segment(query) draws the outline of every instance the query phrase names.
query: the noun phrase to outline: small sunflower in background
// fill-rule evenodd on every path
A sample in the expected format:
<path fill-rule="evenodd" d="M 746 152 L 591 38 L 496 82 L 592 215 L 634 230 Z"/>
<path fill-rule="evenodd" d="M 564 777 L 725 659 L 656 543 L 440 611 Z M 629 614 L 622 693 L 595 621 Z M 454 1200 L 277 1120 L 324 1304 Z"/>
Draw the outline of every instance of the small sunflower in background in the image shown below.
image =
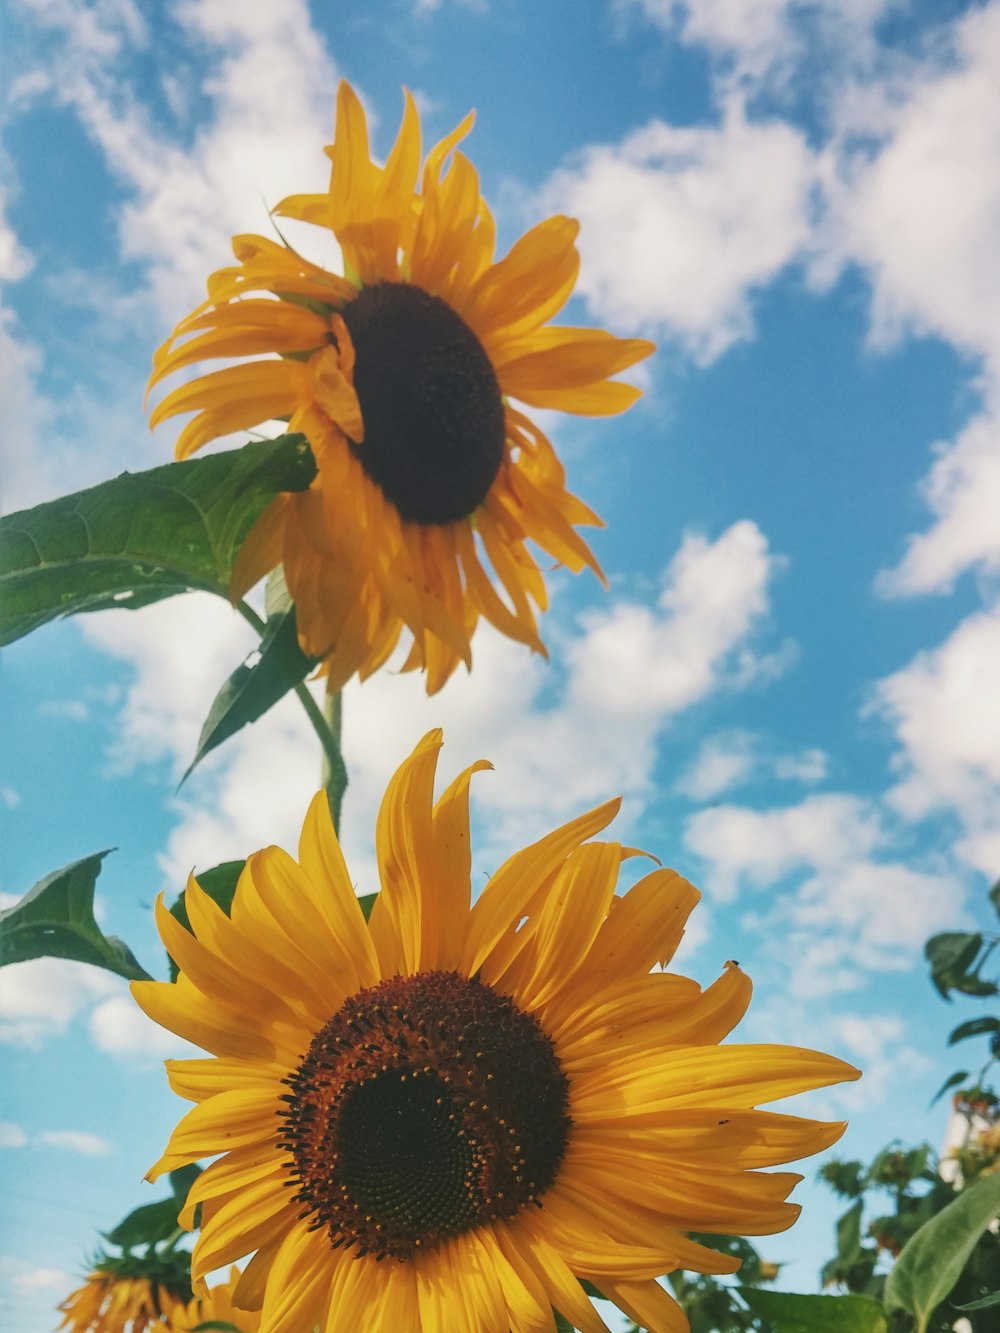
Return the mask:
<path fill-rule="evenodd" d="M 260 1312 L 241 1309 L 234 1304 L 233 1295 L 241 1275 L 239 1269 L 233 1266 L 227 1280 L 211 1286 L 204 1297 L 195 1297 L 188 1302 L 181 1302 L 174 1306 L 166 1322 L 167 1333 L 190 1333 L 205 1324 L 231 1325 L 239 1333 L 258 1333 L 260 1322 Z"/>
<path fill-rule="evenodd" d="M 72 1293 L 57 1307 L 63 1318 L 58 1328 L 73 1333 L 141 1333 L 164 1327 L 161 1317 L 173 1308 L 178 1301 L 191 1299 L 190 1285 L 182 1280 L 162 1281 L 155 1276 L 142 1274 L 143 1260 L 128 1256 L 119 1258 L 97 1259 L 83 1286 Z"/>
<path fill-rule="evenodd" d="M 631 1319 L 655 1333 L 680 1333 L 687 1320 L 656 1277 L 676 1269 L 727 1274 L 739 1263 L 690 1239 L 685 1232 L 768 1235 L 792 1225 L 799 1209 L 785 1200 L 801 1175 L 763 1170 L 818 1152 L 836 1141 L 845 1127 L 758 1109 L 758 1104 L 857 1077 L 858 1070 L 828 1055 L 784 1045 L 720 1045 L 745 1013 L 751 983 L 734 963 L 708 988 L 665 970 L 700 894 L 673 870 L 656 869 L 616 897 L 620 865 L 633 849 L 592 839 L 614 819 L 618 801 L 588 812 L 507 859 L 472 903 L 468 799 L 475 763 L 434 799 L 440 731 L 419 743 L 389 784 L 375 827 L 381 889 L 366 922 L 321 793 L 309 807 L 296 860 L 274 846 L 249 857 L 227 916 L 192 878 L 185 892 L 190 932 L 158 902 L 159 933 L 179 968 L 177 983 L 135 982 L 132 993 L 148 1016 L 211 1053 L 208 1058 L 167 1062 L 171 1087 L 197 1105 L 180 1121 L 150 1178 L 204 1157 L 218 1157 L 193 1184 L 179 1221 L 190 1227 L 200 1204 L 201 1230 L 191 1258 L 195 1292 L 218 1266 L 253 1254 L 233 1293 L 234 1304 L 260 1310 L 260 1333 L 338 1333 L 345 1328 L 390 1333 L 541 1333 L 554 1327 L 554 1310 L 585 1333 L 606 1328 L 579 1281 L 587 1279 Z"/>
<path fill-rule="evenodd" d="M 234 600 L 282 561 L 305 653 L 323 659 L 330 690 L 383 665 L 407 629 L 412 642 L 404 668 L 425 670 L 428 693 L 438 691 L 460 662 L 471 665 L 471 641 L 479 619 L 542 653 L 535 612 L 546 608 L 546 586 L 529 542 L 572 571 L 601 568 L 577 528 L 600 520 L 565 487 L 565 471 L 543 430 L 515 403 L 591 416 L 621 413 L 640 393 L 614 377 L 655 350 L 650 342 L 550 323 L 572 294 L 579 267 L 576 221 L 557 215 L 534 227 L 497 261 L 495 225 L 471 163 L 456 147 L 473 125 L 471 114 L 421 161 L 420 124 L 409 92 L 400 132 L 384 167 L 371 160 L 364 110 L 350 86 L 340 84 L 329 191 L 286 198 L 274 212 L 330 230 L 342 249 L 344 275 L 331 274 L 278 242 L 247 234 L 233 239 L 237 264 L 211 275 L 208 300 L 182 321 L 156 355 L 150 384 L 203 359 L 271 356 L 206 373 L 169 393 L 151 413 L 151 425 L 193 411 L 176 444 L 180 459 L 215 438 L 279 417 L 308 438 L 319 472 L 308 492 L 280 496 L 268 507 L 245 543 L 233 575 Z"/>

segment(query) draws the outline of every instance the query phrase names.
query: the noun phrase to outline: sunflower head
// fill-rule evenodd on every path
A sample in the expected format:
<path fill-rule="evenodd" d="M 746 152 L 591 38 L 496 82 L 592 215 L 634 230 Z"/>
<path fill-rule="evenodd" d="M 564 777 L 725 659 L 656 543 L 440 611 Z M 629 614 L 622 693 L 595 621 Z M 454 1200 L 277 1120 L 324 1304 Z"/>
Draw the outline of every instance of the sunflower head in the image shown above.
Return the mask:
<path fill-rule="evenodd" d="M 179 969 L 177 983 L 135 982 L 132 992 L 148 1016 L 207 1049 L 207 1058 L 168 1062 L 171 1086 L 196 1104 L 179 1123 L 152 1177 L 201 1157 L 218 1157 L 194 1182 L 180 1221 L 190 1226 L 200 1204 L 202 1223 L 191 1266 L 197 1290 L 218 1265 L 253 1255 L 233 1291 L 234 1305 L 260 1310 L 260 1333 L 302 1333 L 360 1327 L 404 1333 L 442 1327 L 460 1333 L 534 1333 L 553 1328 L 555 1310 L 585 1333 L 605 1328 L 579 1282 L 585 1278 L 645 1328 L 679 1333 L 686 1321 L 656 1278 L 675 1269 L 730 1273 L 739 1263 L 690 1239 L 688 1232 L 764 1235 L 790 1227 L 799 1210 L 785 1199 L 800 1175 L 771 1169 L 830 1146 L 845 1127 L 761 1109 L 761 1103 L 856 1077 L 859 1071 L 830 1056 L 801 1048 L 726 1042 L 750 1000 L 750 982 L 734 962 L 706 990 L 667 967 L 699 893 L 673 870 L 655 869 L 620 897 L 615 890 L 622 860 L 636 853 L 615 842 L 592 840 L 613 820 L 617 801 L 586 813 L 507 859 L 472 902 L 468 796 L 475 764 L 434 798 L 440 732 L 427 735 L 390 782 L 375 829 L 380 891 L 366 921 L 321 793 L 308 810 L 296 859 L 271 846 L 248 859 L 227 917 L 192 878 L 185 893 L 190 932 L 159 903 L 158 928 Z"/>
<path fill-rule="evenodd" d="M 169 1257 L 146 1254 L 139 1256 L 128 1254 L 116 1257 L 103 1255 L 94 1260 L 92 1270 L 83 1285 L 67 1297 L 58 1308 L 63 1317 L 59 1328 L 70 1333 L 144 1333 L 148 1330 L 163 1327 L 163 1320 L 179 1301 L 189 1300 L 191 1296 L 187 1254 L 177 1252 Z"/>
<path fill-rule="evenodd" d="M 383 167 L 371 159 L 364 111 L 347 83 L 340 86 L 329 190 L 285 199 L 274 212 L 329 231 L 341 246 L 344 274 L 331 274 L 279 242 L 248 235 L 234 238 L 235 265 L 211 275 L 208 300 L 185 318 L 155 355 L 151 386 L 177 370 L 216 356 L 241 360 L 175 388 L 154 408 L 150 424 L 193 411 L 177 442 L 180 458 L 213 439 L 278 417 L 308 437 L 319 471 L 308 492 L 279 497 L 264 513 L 242 549 L 232 579 L 235 598 L 281 561 L 296 605 L 302 648 L 322 660 L 332 688 L 380 667 L 406 632 L 411 649 L 403 667 L 426 670 L 428 691 L 437 690 L 460 662 L 471 663 L 471 639 L 480 618 L 539 652 L 536 612 L 547 605 L 544 580 L 529 543 L 572 571 L 600 568 L 576 528 L 600 520 L 565 487 L 564 471 L 548 438 L 523 409 L 546 408 L 595 417 L 622 412 L 639 392 L 614 377 L 653 351 L 649 342 L 551 323 L 572 294 L 579 267 L 576 221 L 560 215 L 536 225 L 498 260 L 495 225 L 471 162 L 456 147 L 471 128 L 471 115 L 422 159 L 419 118 L 409 93 L 398 137 Z"/>

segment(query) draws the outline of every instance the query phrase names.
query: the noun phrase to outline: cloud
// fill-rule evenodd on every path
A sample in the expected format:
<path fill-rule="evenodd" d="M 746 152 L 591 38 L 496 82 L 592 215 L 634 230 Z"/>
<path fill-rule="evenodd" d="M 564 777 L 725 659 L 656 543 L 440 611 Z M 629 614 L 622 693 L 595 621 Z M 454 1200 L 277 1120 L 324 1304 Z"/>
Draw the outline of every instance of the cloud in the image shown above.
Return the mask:
<path fill-rule="evenodd" d="M 144 265 L 147 314 L 150 299 L 161 321 L 170 323 L 203 297 L 207 273 L 231 260 L 229 238 L 235 233 L 269 227 L 266 208 L 290 192 L 323 188 L 329 167 L 320 148 L 331 135 L 336 71 L 311 22 L 305 0 L 265 0 L 249 9 L 235 10 L 229 0 L 178 0 L 169 16 L 171 30 L 186 45 L 193 69 L 207 57 L 210 73 L 199 87 L 181 61 L 164 94 L 184 123 L 175 131 L 153 120 L 146 107 L 153 103 L 135 79 L 134 59 L 152 39 L 138 10 L 127 2 L 90 9 L 63 3 L 46 3 L 35 7 L 36 22 L 49 33 L 45 58 L 54 73 L 47 93 L 72 107 L 127 195 L 116 216 L 122 259 Z"/>
<path fill-rule="evenodd" d="M 579 217 L 582 224 L 580 290 L 596 317 L 613 325 L 645 329 L 679 341 L 700 363 L 711 362 L 735 342 L 753 335 L 752 297 L 801 254 L 810 236 L 810 198 L 815 182 L 813 157 L 802 133 L 783 121 L 750 122 L 739 99 L 728 101 L 720 126 L 675 127 L 657 119 L 628 135 L 620 144 L 590 146 L 553 175 L 543 192 L 546 205 Z"/>
<path fill-rule="evenodd" d="M 906 1026 L 898 1016 L 846 1012 L 833 1017 L 830 1026 L 835 1040 L 862 1069 L 864 1078 L 859 1082 L 837 1088 L 837 1097 L 842 1106 L 853 1113 L 884 1103 L 892 1094 L 893 1090 L 915 1074 L 923 1075 L 933 1067 L 933 1062 L 919 1050 L 906 1042 Z"/>
<path fill-rule="evenodd" d="M 1000 84 L 995 77 L 1000 54 L 1000 4 L 976 8 L 939 34 L 929 56 L 860 94 L 856 87 L 843 99 L 835 116 L 842 149 L 836 178 L 828 184 L 835 245 L 843 259 L 861 265 L 872 285 L 875 341 L 887 346 L 905 333 L 934 334 L 1000 368 L 1000 254 L 996 245 L 996 220 L 1000 210 Z"/>
<path fill-rule="evenodd" d="M 888 794 L 889 802 L 908 819 L 918 820 L 937 810 L 952 811 L 958 816 L 966 835 L 956 850 L 986 876 L 997 875 L 1000 840 L 1000 700 L 996 687 L 997 665 L 1000 656 L 1000 605 L 965 618 L 939 647 L 920 653 L 901 670 L 879 681 L 873 690 L 868 708 L 892 726 L 899 747 L 893 763 L 902 776 Z"/>
<path fill-rule="evenodd" d="M 782 93 L 802 92 L 793 77 L 805 63 L 809 66 L 810 84 L 823 86 L 843 80 L 849 71 L 867 66 L 876 52 L 875 28 L 879 19 L 895 0 L 756 0 L 752 5 L 740 0 L 618 0 L 618 11 L 626 15 L 638 13 L 650 24 L 685 44 L 703 49 L 711 58 L 711 72 L 717 88 L 724 90 L 737 86 L 751 92 L 767 91 Z"/>
<path fill-rule="evenodd" d="M 103 1001 L 93 1009 L 89 1019 L 89 1031 L 97 1048 L 112 1057 L 129 1061 L 158 1063 L 165 1059 L 199 1056 L 203 1053 L 190 1043 L 155 1023 L 142 1012 L 128 994 L 117 994 Z"/>
<path fill-rule="evenodd" d="M 921 489 L 935 520 L 926 532 L 910 537 L 904 557 L 895 568 L 883 572 L 877 580 L 876 589 L 887 597 L 898 597 L 950 591 L 959 575 L 972 567 L 991 574 L 1000 570 L 1000 460 L 1000 417 L 993 411 L 974 416 L 952 443 L 942 442 L 935 446 L 937 458 Z"/>
<path fill-rule="evenodd" d="M 64 959 L 43 958 L 0 967 L 0 1041 L 35 1048 L 48 1038 L 66 1031 L 72 1021 L 97 1001 L 120 987 L 120 981 L 99 969 Z"/>
<path fill-rule="evenodd" d="M 685 822 L 684 845 L 704 861 L 708 870 L 702 884 L 711 895 L 728 902 L 743 890 L 771 885 L 785 876 L 811 866 L 838 867 L 868 856 L 884 843 L 885 836 L 877 809 L 860 797 L 844 793 L 812 794 L 797 805 L 760 811 L 728 804 L 696 812 Z"/>
<path fill-rule="evenodd" d="M 0 283 L 10 283 L 19 281 L 30 273 L 34 265 L 33 257 L 22 246 L 7 218 L 6 198 L 0 192 Z"/>
<path fill-rule="evenodd" d="M 96 1134 L 84 1131 L 70 1130 L 41 1131 L 36 1137 L 35 1142 L 43 1146 L 67 1150 L 81 1155 L 97 1157 L 107 1155 L 113 1151 L 113 1145 L 107 1140 Z"/>
<path fill-rule="evenodd" d="M 781 939 L 790 993 L 801 1002 L 865 987 L 872 973 L 910 969 L 916 960 L 928 935 L 964 922 L 964 885 L 954 875 L 918 868 L 891 858 L 894 842 L 879 805 L 844 792 L 812 795 L 797 805 L 760 810 L 728 805 L 696 812 L 685 824 L 684 844 L 706 867 L 701 881 L 709 895 L 727 902 L 751 890 L 766 890 L 743 923 L 766 938 Z"/>
<path fill-rule="evenodd" d="M 20 793 L 13 788 L 7 785 L 0 787 L 0 805 L 9 810 L 15 809 L 21 802 L 21 798 Z"/>
<path fill-rule="evenodd" d="M 60 1270 L 47 1267 L 33 1266 L 21 1260 L 8 1256 L 0 1256 L 0 1273 L 13 1291 L 22 1292 L 53 1289 L 62 1292 L 67 1292 L 80 1284 L 78 1280 Z"/>
<path fill-rule="evenodd" d="M 473 791 L 484 829 L 484 856 L 505 853 L 587 806 L 624 792 L 633 822 L 653 792 L 658 736 L 675 715 L 721 690 L 741 690 L 772 670 L 772 656 L 756 651 L 769 608 L 768 587 L 782 564 L 756 525 L 742 520 L 714 539 L 691 533 L 664 569 L 655 598 L 645 602 L 621 596 L 571 622 L 566 615 L 550 614 L 547 635 L 559 641 L 552 666 L 485 628 L 476 636 L 474 672 L 457 674 L 441 694 L 428 701 L 420 676 L 382 672 L 362 686 L 351 682 L 345 693 L 344 743 L 350 777 L 345 815 L 350 863 L 363 892 L 375 886 L 371 850 L 375 813 L 389 777 L 425 730 L 443 724 L 448 742 L 445 771 L 452 773 L 482 756 L 493 760 L 497 771 L 478 780 Z M 80 624 L 90 643 L 133 667 L 134 674 L 115 722 L 110 761 L 120 773 L 150 762 L 167 764 L 178 777 L 192 758 L 202 719 L 220 683 L 252 646 L 244 623 L 209 595 L 195 594 L 132 612 L 97 613 Z M 178 890 L 192 866 L 205 867 L 273 842 L 294 849 L 308 800 L 319 784 L 318 746 L 298 701 L 290 696 L 258 723 L 235 736 L 199 769 L 171 805 L 178 819 L 161 861 L 168 883 Z"/>
<path fill-rule="evenodd" d="M 795 753 L 775 754 L 766 737 L 753 732 L 737 729 L 715 734 L 703 741 L 694 759 L 677 781 L 676 790 L 695 801 L 712 801 L 726 791 L 760 777 L 766 776 L 808 784 L 820 781 L 827 775 L 828 757 L 821 749 L 809 748 Z"/>
<path fill-rule="evenodd" d="M 0 1148 L 9 1149 L 16 1149 L 26 1146 L 29 1141 L 28 1136 L 21 1125 L 8 1121 L 1 1121 L 0 1126 Z"/>

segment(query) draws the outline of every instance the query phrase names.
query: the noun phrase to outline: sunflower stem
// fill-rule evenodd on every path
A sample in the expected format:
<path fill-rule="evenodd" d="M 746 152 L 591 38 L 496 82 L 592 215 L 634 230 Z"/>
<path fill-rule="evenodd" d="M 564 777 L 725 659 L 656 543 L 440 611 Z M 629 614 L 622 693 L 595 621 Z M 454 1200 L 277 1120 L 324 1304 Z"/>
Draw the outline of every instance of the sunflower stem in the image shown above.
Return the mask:
<path fill-rule="evenodd" d="M 322 784 L 326 789 L 335 828 L 339 834 L 340 810 L 348 779 L 340 745 L 342 707 L 340 693 L 333 694 L 327 693 L 324 708 L 320 708 L 304 682 L 292 687 L 319 739 L 323 751 Z M 240 601 L 234 607 L 262 638 L 266 629 L 266 623 L 246 601 Z"/>
<path fill-rule="evenodd" d="M 323 719 L 325 728 L 333 743 L 331 746 L 324 746 L 323 768 L 323 784 L 326 789 L 334 826 L 339 836 L 342 800 L 348 783 L 347 772 L 341 749 L 342 717 L 342 695 L 340 691 L 326 693 L 324 702 Z"/>

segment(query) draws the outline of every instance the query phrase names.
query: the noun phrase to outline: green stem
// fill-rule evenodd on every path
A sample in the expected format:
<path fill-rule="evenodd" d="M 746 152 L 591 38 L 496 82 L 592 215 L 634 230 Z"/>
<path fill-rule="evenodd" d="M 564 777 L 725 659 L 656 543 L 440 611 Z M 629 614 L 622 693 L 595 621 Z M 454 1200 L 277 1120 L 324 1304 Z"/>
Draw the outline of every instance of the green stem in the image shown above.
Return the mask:
<path fill-rule="evenodd" d="M 342 693 L 338 691 L 326 693 L 322 718 L 326 729 L 335 744 L 324 748 L 323 783 L 326 789 L 334 826 L 339 836 L 342 801 L 348 782 L 347 772 L 341 749 L 342 717 Z"/>
<path fill-rule="evenodd" d="M 339 693 L 326 695 L 325 708 L 321 709 L 304 683 L 299 683 L 294 690 L 320 742 L 323 753 L 323 784 L 327 791 L 334 826 L 339 834 L 340 813 L 343 797 L 347 784 L 347 773 L 340 747 L 341 721 L 341 697 Z M 235 608 L 262 638 L 266 628 L 265 621 L 244 601 L 240 601 Z"/>

